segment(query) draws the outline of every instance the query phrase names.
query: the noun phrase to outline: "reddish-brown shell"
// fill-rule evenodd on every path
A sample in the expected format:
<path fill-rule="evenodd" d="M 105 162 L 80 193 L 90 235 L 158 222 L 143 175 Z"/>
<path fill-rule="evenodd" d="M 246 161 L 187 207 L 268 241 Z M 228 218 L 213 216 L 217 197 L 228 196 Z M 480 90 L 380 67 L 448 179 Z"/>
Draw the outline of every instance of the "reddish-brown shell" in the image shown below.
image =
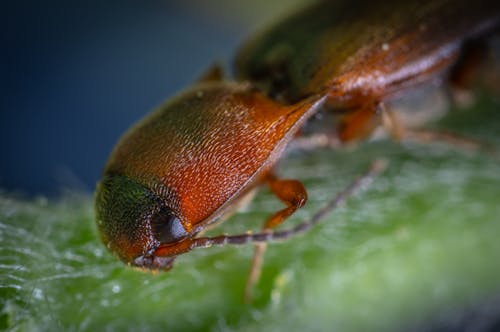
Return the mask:
<path fill-rule="evenodd" d="M 116 146 L 105 168 L 104 175 L 125 177 L 145 187 L 177 215 L 188 232 L 195 233 L 204 225 L 218 218 L 231 202 L 249 189 L 274 163 L 300 126 L 316 109 L 320 101 L 311 99 L 296 106 L 283 106 L 268 99 L 245 84 L 214 82 L 199 84 L 169 101 L 129 130 Z"/>
<path fill-rule="evenodd" d="M 351 1 L 322 1 L 281 21 L 245 43 L 236 57 L 236 70 L 238 78 L 253 81 L 270 95 L 291 102 L 322 92 L 330 96 L 329 102 L 339 107 L 359 107 L 371 101 L 379 101 L 393 94 L 441 74 L 454 63 L 463 44 L 468 40 L 479 36 L 498 26 L 500 19 L 500 0 L 411 0 L 407 1 L 393 0 L 355 0 Z"/>

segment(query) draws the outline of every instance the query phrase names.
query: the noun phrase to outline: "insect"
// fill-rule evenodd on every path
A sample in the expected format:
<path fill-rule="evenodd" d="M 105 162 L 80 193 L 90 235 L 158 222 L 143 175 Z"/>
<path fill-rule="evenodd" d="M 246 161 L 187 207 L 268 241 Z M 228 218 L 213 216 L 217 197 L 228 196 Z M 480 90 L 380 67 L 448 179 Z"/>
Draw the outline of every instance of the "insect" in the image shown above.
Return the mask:
<path fill-rule="evenodd" d="M 377 1 L 337 2 L 324 1 L 283 21 L 274 28 L 251 40 L 241 49 L 236 58 L 237 81 L 224 81 L 211 74 L 162 106 L 137 124 L 122 137 L 109 158 L 96 191 L 95 202 L 97 224 L 103 241 L 111 251 L 128 264 L 149 269 L 169 270 L 177 256 L 196 248 L 215 245 L 257 243 L 246 293 L 248 298 L 258 277 L 266 243 L 306 231 L 345 199 L 364 182 L 369 181 L 383 170 L 383 163 L 377 162 L 362 176 L 330 201 L 310 219 L 288 230 L 276 231 L 272 230 L 305 204 L 308 195 L 299 180 L 279 178 L 273 171 L 273 166 L 307 120 L 322 109 L 333 109 L 342 116 L 338 135 L 345 141 L 357 140 L 369 135 L 380 122 L 381 110 L 384 101 L 417 85 L 448 73 L 459 60 L 462 48 L 470 39 L 482 36 L 498 25 L 500 3 L 492 1 L 479 0 L 472 3 L 461 1 L 411 1 L 406 3 Z M 262 233 L 203 237 L 200 233 L 233 210 L 257 186 L 265 183 L 286 206 L 265 220 Z M 400 126 L 393 120 L 393 128 Z"/>
<path fill-rule="evenodd" d="M 351 142 L 363 139 L 371 135 L 375 129 L 383 123 L 394 137 L 400 138 L 405 134 L 403 124 L 398 122 L 397 116 L 386 107 L 386 102 L 421 84 L 439 80 L 448 80 L 454 85 L 463 88 L 486 53 L 485 37 L 498 29 L 500 18 L 500 2 L 492 0 L 374 1 L 357 0 L 353 1 L 322 1 L 282 21 L 247 41 L 236 56 L 235 67 L 238 79 L 251 81 L 272 98 L 288 103 L 295 102 L 318 92 L 326 97 L 326 106 L 340 116 L 337 134 L 342 141 Z"/>
<path fill-rule="evenodd" d="M 224 82 L 197 85 L 166 104 L 138 124 L 124 136 L 113 152 L 105 168 L 104 176 L 97 188 L 96 205 L 98 225 L 105 243 L 123 260 L 131 264 L 148 268 L 168 269 L 177 254 L 190 250 L 193 236 L 220 217 L 238 199 L 244 196 L 254 183 L 263 181 L 275 160 L 281 155 L 286 143 L 316 109 L 318 102 L 308 101 L 296 106 L 284 106 L 274 102 L 244 84 Z M 297 182 L 283 183 L 270 178 L 273 183 L 287 187 L 291 192 L 290 197 L 283 197 L 296 208 L 304 202 L 305 189 Z"/>

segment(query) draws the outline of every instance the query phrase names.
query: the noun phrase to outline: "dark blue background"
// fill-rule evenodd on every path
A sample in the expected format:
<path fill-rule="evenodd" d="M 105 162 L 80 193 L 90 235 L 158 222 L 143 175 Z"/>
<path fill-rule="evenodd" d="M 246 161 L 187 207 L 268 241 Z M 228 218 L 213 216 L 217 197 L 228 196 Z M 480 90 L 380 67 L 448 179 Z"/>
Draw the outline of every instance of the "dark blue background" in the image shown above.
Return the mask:
<path fill-rule="evenodd" d="M 215 7 L 211 12 L 187 5 L 181 1 L 41 1 L 21 0 L 4 4 L 0 18 L 4 25 L 2 30 L 0 113 L 0 188 L 30 194 L 57 194 L 62 189 L 67 188 L 91 192 L 110 151 L 121 134 L 133 123 L 169 96 L 188 85 L 206 68 L 217 59 L 227 63 L 243 36 L 249 32 L 248 21 L 240 22 L 229 14 L 217 16 Z"/>

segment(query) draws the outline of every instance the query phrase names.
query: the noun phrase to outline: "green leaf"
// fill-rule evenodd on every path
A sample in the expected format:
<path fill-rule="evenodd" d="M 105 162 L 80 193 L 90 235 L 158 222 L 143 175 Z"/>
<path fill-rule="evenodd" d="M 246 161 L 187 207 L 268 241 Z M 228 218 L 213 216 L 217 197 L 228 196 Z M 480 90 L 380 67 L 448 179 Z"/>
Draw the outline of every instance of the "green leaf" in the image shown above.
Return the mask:
<path fill-rule="evenodd" d="M 303 180 L 309 191 L 309 203 L 281 227 L 286 228 L 313 214 L 319 207 L 364 170 L 372 160 L 383 157 L 389 161 L 389 167 L 367 190 L 358 194 L 307 234 L 268 247 L 262 278 L 255 291 L 256 297 L 251 306 L 243 303 L 243 291 L 253 250 L 252 246 L 199 249 L 178 258 L 172 272 L 157 274 L 145 273 L 125 266 L 109 253 L 99 240 L 94 221 L 91 194 L 69 195 L 57 201 L 19 199 L 6 193 L 0 194 L 0 329 L 19 331 L 44 330 L 162 330 L 191 331 L 195 330 L 272 331 L 335 330 L 349 331 L 398 329 L 423 326 L 431 328 L 449 316 L 459 320 L 462 312 L 490 302 L 500 291 L 500 171 L 498 159 L 484 153 L 466 153 L 442 144 L 420 145 L 383 141 L 363 144 L 355 149 L 336 151 L 322 149 L 290 155 L 279 167 L 281 175 Z M 498 147 L 500 142 L 500 104 L 483 95 L 477 104 L 467 111 L 453 111 L 439 126 L 488 141 Z M 264 218 L 282 206 L 267 190 L 262 190 L 247 208 L 210 233 L 237 233 L 259 228 Z"/>

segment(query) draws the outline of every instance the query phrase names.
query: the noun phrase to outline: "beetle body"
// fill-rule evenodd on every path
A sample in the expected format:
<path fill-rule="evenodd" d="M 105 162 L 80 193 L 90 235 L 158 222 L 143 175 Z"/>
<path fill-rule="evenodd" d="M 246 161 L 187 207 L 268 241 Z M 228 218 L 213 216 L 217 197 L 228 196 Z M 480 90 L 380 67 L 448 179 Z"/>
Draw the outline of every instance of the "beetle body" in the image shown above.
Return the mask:
<path fill-rule="evenodd" d="M 129 130 L 118 143 L 105 167 L 102 180 L 97 187 L 95 202 L 98 227 L 104 244 L 127 264 L 152 269 L 170 269 L 176 256 L 193 248 L 226 243 L 239 244 L 251 242 L 259 243 L 248 285 L 252 285 L 257 279 L 265 242 L 306 231 L 365 181 L 357 181 L 309 220 L 288 231 L 271 231 L 306 203 L 307 193 L 299 180 L 279 179 L 270 170 L 300 128 L 312 115 L 325 106 L 343 110 L 345 127 L 340 134 L 344 140 L 357 139 L 369 133 L 377 122 L 377 107 L 385 100 L 416 85 L 444 75 L 457 60 L 464 43 L 489 31 L 498 25 L 500 2 L 489 0 L 463 1 L 359 1 L 354 3 L 324 1 L 288 19 L 245 44 L 236 59 L 237 76 L 248 83 L 209 81 L 218 76 L 218 70 L 209 72 L 205 80 L 172 99 Z M 196 236 L 206 227 L 217 220 L 256 185 L 265 182 L 286 207 L 273 215 L 264 223 L 263 233 L 201 238 Z M 379 163 L 366 176 L 373 176 L 383 169 Z"/>
<path fill-rule="evenodd" d="M 193 237 L 208 224 L 218 219 L 232 203 L 249 190 L 269 169 L 280 155 L 286 144 L 303 123 L 315 110 L 313 102 L 308 101 L 298 106 L 285 106 L 275 103 L 244 84 L 217 82 L 197 85 L 166 104 L 139 123 L 126 134 L 115 148 L 105 168 L 103 178 L 96 192 L 96 207 L 98 224 L 103 240 L 126 263 L 153 268 L 169 268 L 169 260 L 157 258 L 154 254 L 161 246 L 166 247 L 187 237 Z M 145 255 L 151 260 L 144 260 Z"/>
<path fill-rule="evenodd" d="M 469 41 L 480 37 L 498 27 L 500 19 L 500 2 L 492 0 L 479 0 L 475 1 L 457 0 L 372 1 L 359 0 L 355 1 L 323 1 L 282 21 L 245 43 L 235 59 L 237 78 L 251 81 L 273 98 L 277 98 L 285 102 L 294 102 L 313 94 L 322 93 L 328 97 L 328 104 L 332 109 L 350 111 L 353 122 L 369 121 L 379 103 L 389 99 L 417 85 L 446 75 L 457 61 L 465 44 Z M 342 135 L 348 141 L 365 135 L 362 131 L 349 133 L 347 129 Z"/>

